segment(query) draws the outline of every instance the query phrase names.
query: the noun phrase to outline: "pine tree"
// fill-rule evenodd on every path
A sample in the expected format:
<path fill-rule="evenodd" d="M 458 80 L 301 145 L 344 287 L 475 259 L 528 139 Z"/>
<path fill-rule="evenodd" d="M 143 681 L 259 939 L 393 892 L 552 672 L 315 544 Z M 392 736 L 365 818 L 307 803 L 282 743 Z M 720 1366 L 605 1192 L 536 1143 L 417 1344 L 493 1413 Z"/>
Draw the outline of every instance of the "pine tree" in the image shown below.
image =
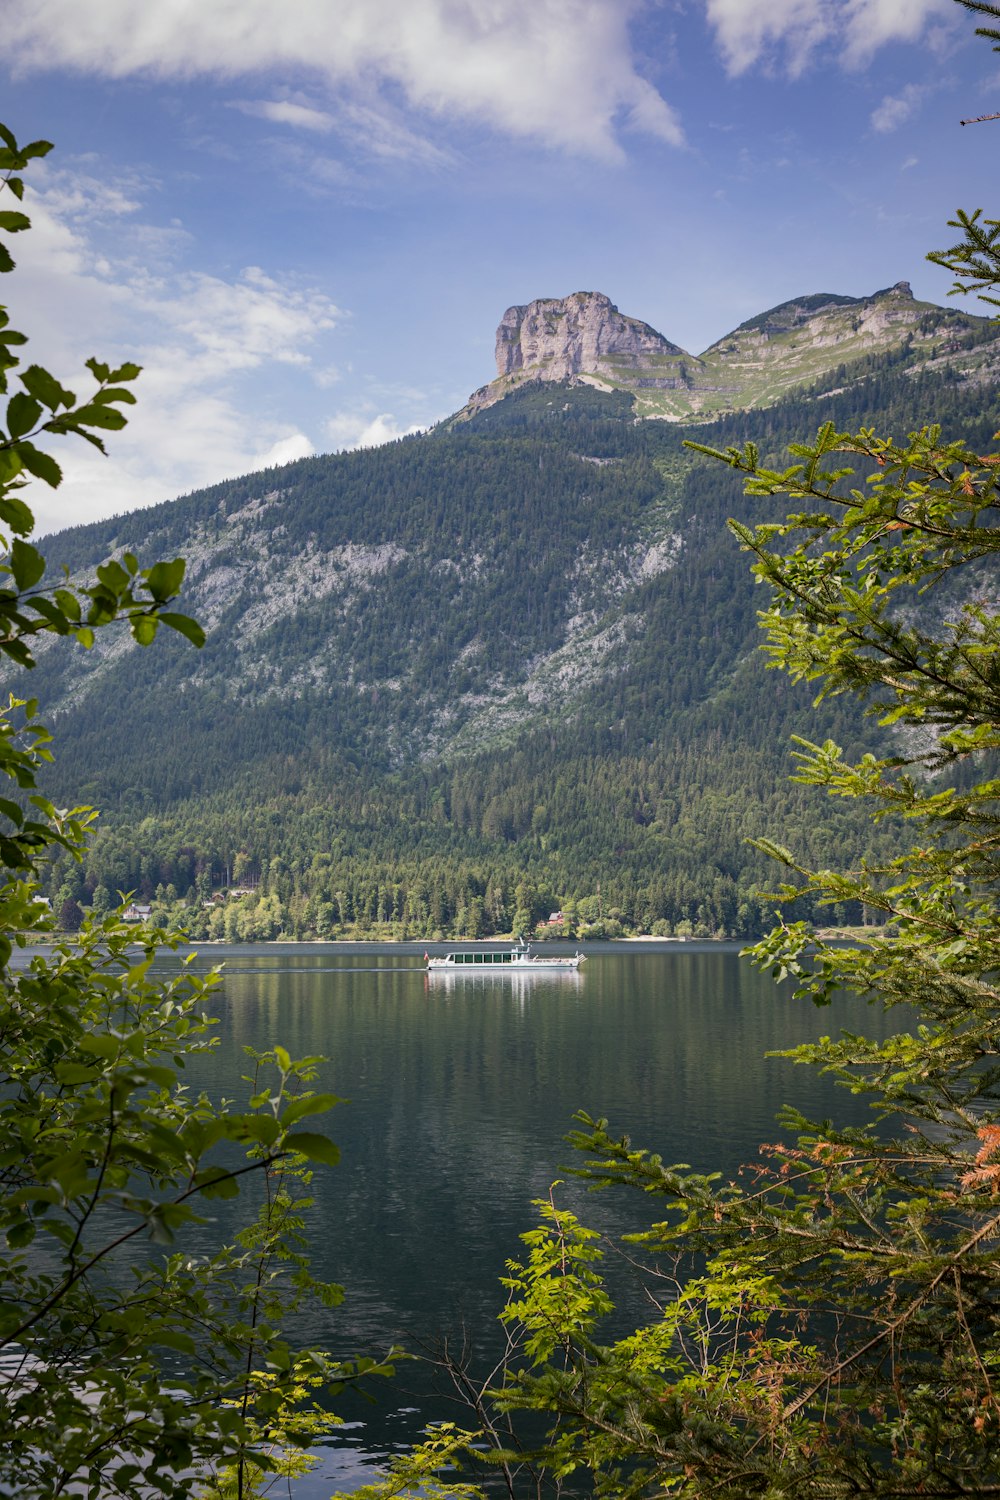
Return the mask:
<path fill-rule="evenodd" d="M 958 0 L 959 4 L 972 13 L 986 15 L 1000 20 L 1000 7 L 986 0 Z M 986 27 L 980 27 L 975 30 L 977 35 L 983 36 L 1000 43 L 1000 30 Z M 1000 44 L 993 49 L 1000 52 Z"/>

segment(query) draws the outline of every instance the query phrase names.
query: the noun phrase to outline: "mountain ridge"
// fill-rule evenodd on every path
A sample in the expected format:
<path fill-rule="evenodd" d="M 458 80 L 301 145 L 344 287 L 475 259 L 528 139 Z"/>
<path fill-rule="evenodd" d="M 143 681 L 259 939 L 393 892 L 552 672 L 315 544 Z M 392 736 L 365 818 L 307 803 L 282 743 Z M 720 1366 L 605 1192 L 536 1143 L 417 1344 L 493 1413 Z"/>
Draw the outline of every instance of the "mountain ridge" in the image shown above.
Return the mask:
<path fill-rule="evenodd" d="M 630 393 L 636 417 L 671 421 L 710 420 L 728 411 L 758 409 L 812 383 L 828 364 L 822 350 L 837 350 L 837 365 L 905 348 L 913 368 L 943 356 L 960 359 L 970 371 L 986 366 L 992 379 L 1000 370 L 1000 350 L 991 348 L 991 320 L 916 300 L 906 280 L 865 297 L 823 292 L 791 299 L 747 320 L 695 356 L 639 320 L 621 313 L 603 292 L 575 292 L 564 298 L 544 298 L 506 309 L 498 327 L 496 341 L 497 377 L 473 393 L 456 419 L 467 419 L 528 384 L 557 383 L 562 380 Z"/>

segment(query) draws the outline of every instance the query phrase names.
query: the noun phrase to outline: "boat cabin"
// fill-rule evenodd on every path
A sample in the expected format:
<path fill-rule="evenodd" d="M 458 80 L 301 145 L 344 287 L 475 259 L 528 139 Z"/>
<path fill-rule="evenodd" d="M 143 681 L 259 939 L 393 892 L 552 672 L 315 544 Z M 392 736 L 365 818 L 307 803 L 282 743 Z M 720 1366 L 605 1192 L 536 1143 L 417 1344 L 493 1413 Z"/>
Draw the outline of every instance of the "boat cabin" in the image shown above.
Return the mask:
<path fill-rule="evenodd" d="M 450 964 L 465 964 L 486 965 L 510 964 L 516 955 L 512 952 L 461 952 L 448 955 L 446 962 Z"/>

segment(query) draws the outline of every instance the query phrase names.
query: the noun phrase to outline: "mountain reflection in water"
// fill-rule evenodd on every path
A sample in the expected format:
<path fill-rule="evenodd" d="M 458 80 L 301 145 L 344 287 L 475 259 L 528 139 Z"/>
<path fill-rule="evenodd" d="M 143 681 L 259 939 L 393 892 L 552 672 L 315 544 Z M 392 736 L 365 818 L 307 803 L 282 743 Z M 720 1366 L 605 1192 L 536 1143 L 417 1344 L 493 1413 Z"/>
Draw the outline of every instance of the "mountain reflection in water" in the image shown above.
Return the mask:
<path fill-rule="evenodd" d="M 612 1236 L 639 1227 L 652 1205 L 637 1195 L 613 1192 L 592 1195 L 565 1174 L 572 1154 L 563 1140 L 581 1107 L 674 1163 L 734 1174 L 760 1142 L 779 1139 L 776 1114 L 783 1103 L 843 1122 L 864 1118 L 865 1103 L 814 1072 L 764 1054 L 846 1027 L 881 1036 L 893 1029 L 878 1012 L 847 1000 L 819 1012 L 753 970 L 734 945 L 588 945 L 588 962 L 575 974 L 425 974 L 422 944 L 388 946 L 345 944 L 200 949 L 196 968 L 224 961 L 227 979 L 213 1006 L 221 1021 L 219 1049 L 187 1072 L 190 1085 L 239 1098 L 247 1045 L 264 1051 L 278 1041 L 294 1055 L 325 1054 L 322 1085 L 348 1100 L 323 1122 L 342 1150 L 342 1166 L 317 1172 L 311 1243 L 317 1274 L 346 1286 L 344 1306 L 314 1313 L 295 1335 L 339 1354 L 383 1353 L 392 1342 L 431 1348 L 445 1335 L 469 1338 L 481 1362 L 494 1346 L 505 1258 L 520 1254 L 519 1235 L 535 1223 L 531 1200 L 546 1196 L 557 1178 L 559 1199 Z M 296 1500 L 315 1500 L 371 1478 L 370 1463 L 414 1438 L 430 1418 L 464 1419 L 440 1398 L 422 1367 L 403 1362 L 395 1380 L 374 1383 L 375 1404 L 341 1397 L 336 1408 L 347 1420 L 322 1450 L 320 1468 L 296 1486 Z M 225 1233 L 232 1206 L 213 1202 L 211 1234 Z M 621 1321 L 644 1315 L 626 1287 Z"/>

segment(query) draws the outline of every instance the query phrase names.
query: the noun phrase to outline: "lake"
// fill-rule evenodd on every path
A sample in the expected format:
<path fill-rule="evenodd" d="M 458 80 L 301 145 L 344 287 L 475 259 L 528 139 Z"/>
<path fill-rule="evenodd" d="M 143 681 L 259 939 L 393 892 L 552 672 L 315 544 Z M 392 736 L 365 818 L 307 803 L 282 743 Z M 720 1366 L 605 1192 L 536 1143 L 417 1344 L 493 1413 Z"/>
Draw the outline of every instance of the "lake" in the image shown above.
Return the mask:
<path fill-rule="evenodd" d="M 262 1050 L 280 1041 L 294 1056 L 321 1053 L 328 1058 L 321 1085 L 349 1099 L 324 1121 L 343 1153 L 341 1167 L 316 1173 L 312 1243 L 317 1272 L 346 1286 L 344 1306 L 312 1318 L 300 1336 L 337 1354 L 381 1353 L 395 1340 L 416 1349 L 466 1332 L 485 1358 L 503 1295 L 498 1283 L 506 1258 L 520 1254 L 519 1235 L 535 1223 L 532 1200 L 546 1195 L 573 1155 L 563 1140 L 581 1107 L 674 1163 L 733 1174 L 759 1143 L 780 1138 L 775 1118 L 783 1102 L 843 1122 L 862 1118 L 863 1103 L 825 1078 L 764 1053 L 848 1027 L 884 1036 L 886 1019 L 855 1001 L 819 1012 L 755 971 L 732 944 L 594 944 L 578 973 L 426 975 L 423 944 L 384 945 L 332 944 L 197 949 L 196 969 L 224 961 L 226 980 L 212 1007 L 220 1019 L 220 1046 L 195 1081 L 217 1093 L 238 1098 L 246 1044 Z M 376 1405 L 340 1401 L 347 1423 L 322 1451 L 320 1468 L 296 1487 L 297 1500 L 314 1500 L 371 1476 L 365 1467 L 415 1436 L 429 1418 L 464 1419 L 441 1400 L 419 1367 L 403 1364 L 395 1382 L 378 1382 Z M 613 1234 L 638 1226 L 650 1204 L 627 1192 L 590 1195 L 574 1181 L 559 1196 L 596 1227 Z M 157 966 L 172 969 L 180 959 L 166 955 Z"/>

